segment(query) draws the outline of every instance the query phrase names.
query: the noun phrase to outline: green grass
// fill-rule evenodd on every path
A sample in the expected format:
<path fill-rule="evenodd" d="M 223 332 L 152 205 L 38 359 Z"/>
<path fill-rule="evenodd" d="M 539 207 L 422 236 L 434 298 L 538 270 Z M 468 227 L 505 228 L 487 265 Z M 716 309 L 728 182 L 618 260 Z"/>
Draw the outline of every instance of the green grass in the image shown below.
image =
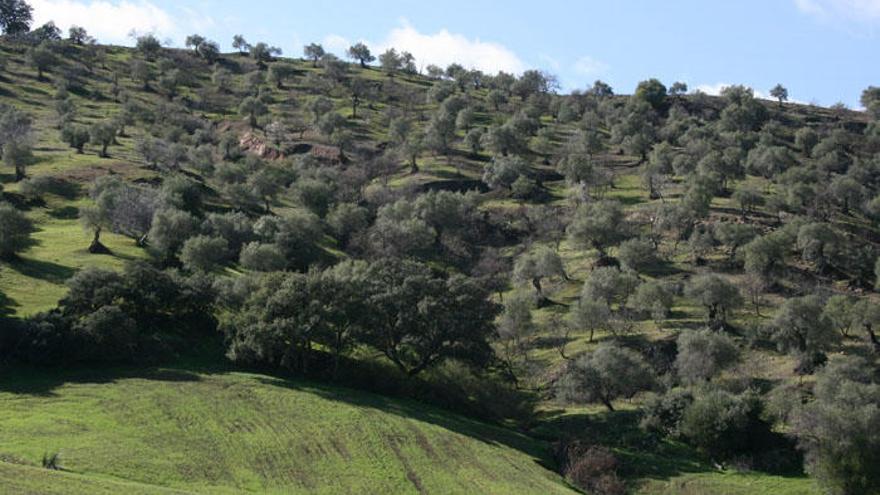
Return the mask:
<path fill-rule="evenodd" d="M 65 281 L 83 267 L 90 266 L 119 269 L 126 260 L 146 257 L 146 253 L 135 245 L 134 240 L 109 233 L 102 234 L 102 242 L 112 251 L 113 255 L 94 255 L 86 251 L 92 236 L 83 230 L 76 217 L 76 208 L 82 203 L 78 201 L 64 201 L 59 198 L 50 198 L 45 207 L 35 207 L 28 212 L 28 216 L 34 221 L 38 230 L 33 236 L 37 244 L 20 255 L 17 261 L 0 263 L 0 293 L 6 293 L 5 301 L 0 306 L 0 314 L 7 313 L 19 316 L 26 316 L 52 308 L 66 292 Z"/>
<path fill-rule="evenodd" d="M 543 466 L 549 464 L 548 445 L 508 430 L 465 419 L 418 403 L 302 381 L 288 381 L 262 375 L 233 372 L 204 373 L 178 369 L 153 369 L 137 371 L 52 373 L 20 370 L 5 374 L 0 383 L 0 459 L 16 461 L 16 465 L 0 463 L 0 485 L 24 493 L 164 493 L 158 488 L 210 493 L 572 493 L 558 476 Z M 50 472 L 38 467 L 44 452 L 60 452 L 64 473 Z"/>

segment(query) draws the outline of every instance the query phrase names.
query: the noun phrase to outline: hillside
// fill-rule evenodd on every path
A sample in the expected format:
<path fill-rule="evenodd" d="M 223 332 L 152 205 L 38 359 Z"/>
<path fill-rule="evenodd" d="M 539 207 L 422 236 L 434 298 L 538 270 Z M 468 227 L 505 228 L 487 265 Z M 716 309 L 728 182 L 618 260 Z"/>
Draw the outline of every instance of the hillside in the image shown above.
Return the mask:
<path fill-rule="evenodd" d="M 380 66 L 345 62 L 329 54 L 301 59 L 279 57 L 260 44 L 233 54 L 165 48 L 146 35 L 133 48 L 72 42 L 0 39 L 0 136 L 5 160 L 0 178 L 0 221 L 21 234 L 0 237 L 0 444 L 0 488 L 33 493 L 240 493 L 553 493 L 581 489 L 604 494 L 639 493 L 812 494 L 850 480 L 834 461 L 868 467 L 880 445 L 871 434 L 877 413 L 880 306 L 880 113 L 760 100 L 749 87 L 732 86 L 716 97 L 647 79 L 631 95 L 617 94 L 601 81 L 582 91 L 559 95 L 549 74 L 490 75 L 455 65 L 419 73 L 403 54 L 385 53 Z M 814 439 L 805 425 L 839 420 L 846 431 Z M 207 369 L 191 369 L 181 363 L 201 348 L 211 348 Z M 62 471 L 39 468 L 42 454 L 61 451 Z M 850 493 L 880 484 L 868 468 Z"/>
<path fill-rule="evenodd" d="M 460 492 L 501 493 L 571 493 L 559 477 L 544 467 L 550 464 L 548 446 L 518 434 L 414 403 L 305 381 L 289 381 L 261 375 L 241 373 L 202 373 L 176 369 L 151 369 L 126 372 L 73 372 L 60 384 L 53 375 L 39 372 L 6 374 L 0 382 L 0 482 L 5 492 L 55 493 L 112 493 L 124 489 L 129 493 L 439 493 Z M 45 452 L 61 452 L 62 473 L 52 473 L 37 467 Z"/>

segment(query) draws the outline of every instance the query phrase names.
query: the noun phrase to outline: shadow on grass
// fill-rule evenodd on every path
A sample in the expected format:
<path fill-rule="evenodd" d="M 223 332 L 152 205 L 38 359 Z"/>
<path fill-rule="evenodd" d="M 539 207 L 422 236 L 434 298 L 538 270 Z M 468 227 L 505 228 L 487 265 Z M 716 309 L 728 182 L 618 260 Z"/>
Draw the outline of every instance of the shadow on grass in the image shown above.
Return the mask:
<path fill-rule="evenodd" d="M 58 219 L 71 220 L 79 218 L 79 208 L 72 206 L 63 206 L 65 207 L 56 208 L 49 211 L 48 215 L 54 218 Z"/>
<path fill-rule="evenodd" d="M 0 328 L 2 328 L 4 324 L 3 323 L 2 318 L 12 316 L 15 312 L 15 308 L 19 306 L 17 302 L 10 298 L 4 293 L 0 291 Z"/>
<path fill-rule="evenodd" d="M 657 261 L 649 266 L 643 269 L 643 273 L 649 276 L 656 278 L 673 276 L 681 274 L 685 272 L 668 261 Z"/>
<path fill-rule="evenodd" d="M 24 258 L 20 258 L 8 264 L 12 269 L 24 276 L 41 280 L 57 284 L 63 283 L 75 274 L 76 270 L 70 267 L 51 262 Z"/>
<path fill-rule="evenodd" d="M 0 392 L 5 392 L 25 395 L 44 396 L 50 397 L 55 395 L 54 390 L 66 384 L 72 383 L 87 384 L 107 384 L 124 379 L 142 379 L 166 382 L 196 382 L 202 380 L 199 375 L 188 370 L 173 368 L 120 368 L 78 367 L 61 369 L 51 368 L 16 367 L 3 373 L 0 379 Z"/>

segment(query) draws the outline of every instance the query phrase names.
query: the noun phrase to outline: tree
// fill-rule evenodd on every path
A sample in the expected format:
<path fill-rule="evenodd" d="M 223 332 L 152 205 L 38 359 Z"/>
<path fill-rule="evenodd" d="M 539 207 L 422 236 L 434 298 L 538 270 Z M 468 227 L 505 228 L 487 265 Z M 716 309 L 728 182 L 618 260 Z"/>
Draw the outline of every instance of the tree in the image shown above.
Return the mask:
<path fill-rule="evenodd" d="M 558 276 L 566 278 L 564 267 L 561 259 L 555 251 L 548 248 L 542 247 L 537 249 L 523 253 L 517 258 L 514 269 L 514 279 L 523 282 L 527 282 L 532 284 L 537 294 L 542 300 L 546 300 L 546 296 L 543 291 L 542 280 L 554 276 Z"/>
<path fill-rule="evenodd" d="M 156 211 L 148 236 L 150 240 L 150 249 L 166 261 L 174 258 L 187 239 L 195 234 L 198 224 L 196 218 L 187 212 L 173 208 L 165 208 Z"/>
<path fill-rule="evenodd" d="M 750 450 L 761 436 L 767 433 L 768 425 L 760 419 L 762 408 L 760 398 L 756 393 L 747 391 L 739 396 L 721 389 L 702 389 L 696 393 L 692 402 L 683 410 L 678 429 L 682 437 L 699 450 L 716 460 L 723 460 Z"/>
<path fill-rule="evenodd" d="M 719 242 L 728 247 L 728 262 L 731 263 L 735 260 L 739 249 L 753 240 L 758 235 L 755 229 L 752 225 L 730 222 L 724 222 L 716 225 L 714 229 L 714 236 Z"/>
<path fill-rule="evenodd" d="M 394 48 L 390 48 L 379 55 L 379 61 L 382 68 L 389 76 L 393 76 L 394 72 L 401 69 L 403 65 L 401 57 Z"/>
<path fill-rule="evenodd" d="M 194 52 L 197 51 L 198 47 L 203 43 L 207 41 L 205 37 L 197 34 L 188 35 L 185 40 L 185 46 L 194 50 Z"/>
<path fill-rule="evenodd" d="M 366 230 L 369 225 L 369 210 L 353 203 L 347 203 L 343 202 L 335 205 L 327 215 L 326 220 L 327 224 L 343 249 L 347 248 L 353 237 L 357 234 Z"/>
<path fill-rule="evenodd" d="M 487 299 L 488 294 L 477 282 L 456 274 L 444 279 L 434 275 L 426 265 L 417 262 L 386 259 L 372 264 L 367 273 L 368 294 L 367 303 L 371 310 L 367 312 L 368 323 L 364 325 L 366 342 L 380 351 L 406 375 L 414 376 L 452 356 L 476 366 L 483 366 L 493 354 L 487 340 L 494 331 L 493 321 L 499 310 L 498 306 Z"/>
<path fill-rule="evenodd" d="M 61 137 L 70 147 L 76 149 L 78 154 L 82 154 L 84 146 L 90 141 L 90 135 L 89 130 L 87 127 L 74 124 L 66 124 L 61 131 Z"/>
<path fill-rule="evenodd" d="M 627 301 L 628 306 L 637 311 L 650 315 L 655 322 L 659 322 L 667 317 L 673 305 L 674 297 L 672 293 L 664 283 L 655 280 L 646 282 L 641 284 L 636 287 L 634 292 Z"/>
<path fill-rule="evenodd" d="M 0 259 L 7 260 L 11 260 L 15 258 L 18 253 L 24 251 L 37 243 L 30 236 L 36 230 L 31 222 L 24 214 L 8 203 L 0 202 Z"/>
<path fill-rule="evenodd" d="M 252 242 L 243 246 L 240 254 L 239 263 L 246 269 L 255 271 L 266 272 L 280 271 L 284 269 L 287 264 L 284 254 L 276 244 L 266 244 L 258 242 Z"/>
<path fill-rule="evenodd" d="M 146 59 L 151 60 L 158 54 L 162 47 L 161 42 L 152 34 L 146 34 L 136 38 L 136 50 L 142 54 Z"/>
<path fill-rule="evenodd" d="M 638 392 L 648 390 L 654 386 L 654 373 L 639 353 L 613 344 L 602 343 L 595 350 L 570 363 L 560 383 L 560 394 L 564 399 L 574 402 L 600 402 L 611 412 L 615 411 L 612 401 L 618 398 L 631 398 Z"/>
<path fill-rule="evenodd" d="M 773 332 L 773 339 L 781 349 L 794 353 L 801 359 L 801 366 L 810 366 L 819 354 L 830 349 L 838 341 L 838 336 L 835 332 L 830 320 L 824 313 L 824 304 L 820 297 L 812 295 L 787 299 L 778 310 L 771 324 Z"/>
<path fill-rule="evenodd" d="M 326 53 L 322 45 L 314 43 L 305 46 L 303 52 L 306 59 L 310 59 L 312 61 L 313 67 L 317 67 L 317 63 Z"/>
<path fill-rule="evenodd" d="M 688 284 L 685 291 L 685 295 L 705 308 L 708 321 L 712 326 L 723 326 L 729 313 L 743 304 L 743 300 L 737 287 L 720 276 L 713 274 L 695 276 Z"/>
<path fill-rule="evenodd" d="M 228 244 L 226 240 L 220 237 L 214 237 L 203 235 L 198 235 L 188 239 L 183 243 L 180 256 L 181 261 L 184 267 L 193 272 L 199 271 L 208 272 L 214 269 L 226 258 L 228 250 Z"/>
<path fill-rule="evenodd" d="M 485 166 L 482 179 L 486 184 L 493 188 L 505 188 L 509 189 L 518 178 L 522 175 L 526 175 L 529 169 L 529 166 L 525 159 L 518 157 L 499 157 L 495 156 L 492 161 Z"/>
<path fill-rule="evenodd" d="M 595 268 L 584 283 L 581 294 L 581 299 L 599 300 L 605 302 L 609 307 L 615 304 L 623 306 L 639 285 L 639 280 L 636 274 L 629 271 L 622 271 L 613 266 Z"/>
<path fill-rule="evenodd" d="M 511 374 L 515 362 L 527 353 L 527 342 L 534 334 L 537 328 L 532 317 L 532 311 L 535 306 L 535 299 L 533 295 L 522 291 L 516 291 L 504 302 L 497 328 L 498 338 L 503 351 L 503 358 Z"/>
<path fill-rule="evenodd" d="M 833 327 L 840 334 L 841 338 L 849 337 L 852 330 L 858 325 L 859 316 L 857 313 L 857 303 L 855 298 L 848 295 L 840 294 L 836 294 L 828 298 L 823 309 L 823 317 L 827 318 Z"/>
<path fill-rule="evenodd" d="M 82 27 L 74 25 L 71 25 L 68 31 L 68 38 L 71 43 L 78 45 L 87 45 L 96 43 L 96 39 L 89 35 L 86 29 Z"/>
<path fill-rule="evenodd" d="M 870 86 L 864 90 L 861 96 L 860 102 L 864 108 L 866 108 L 873 116 L 880 118 L 880 87 Z"/>
<path fill-rule="evenodd" d="M 260 68 L 265 68 L 267 62 L 271 62 L 274 56 L 281 55 L 282 51 L 280 48 L 271 46 L 263 42 L 260 42 L 250 48 L 250 55 L 257 63 Z"/>
<path fill-rule="evenodd" d="M 778 231 L 767 235 L 756 237 L 743 247 L 745 266 L 746 272 L 759 277 L 767 283 L 772 282 L 786 266 L 785 255 L 791 243 L 785 234 Z"/>
<path fill-rule="evenodd" d="M 368 47 L 363 42 L 359 42 L 349 47 L 347 52 L 350 59 L 357 60 L 362 68 L 366 67 L 368 63 L 374 62 L 376 58 L 371 53 Z"/>
<path fill-rule="evenodd" d="M 107 148 L 115 141 L 118 129 L 112 120 L 106 120 L 93 124 L 89 129 L 91 143 L 101 146 L 101 150 L 99 156 L 103 158 L 108 158 Z"/>
<path fill-rule="evenodd" d="M 708 381 L 713 377 L 736 362 L 740 353 L 734 341 L 725 334 L 705 329 L 704 330 L 684 331 L 679 334 L 677 341 L 677 353 L 675 363 L 675 368 L 680 379 L 687 384 L 697 384 Z"/>
<path fill-rule="evenodd" d="M 587 297 L 582 294 L 575 305 L 572 306 L 568 314 L 568 325 L 572 328 L 579 330 L 585 330 L 589 332 L 589 342 L 593 342 L 595 331 L 600 329 L 607 328 L 612 316 L 610 309 L 605 301 L 597 300 Z"/>
<path fill-rule="evenodd" d="M 656 262 L 656 250 L 653 244 L 648 239 L 642 238 L 634 238 L 622 242 L 618 249 L 618 257 L 624 266 L 632 270 L 637 271 L 643 270 Z"/>
<path fill-rule="evenodd" d="M 601 256 L 605 255 L 606 249 L 627 238 L 630 234 L 622 206 L 617 200 L 602 200 L 581 205 L 575 213 L 567 231 L 572 242 L 581 246 L 587 246 L 597 249 Z"/>
<path fill-rule="evenodd" d="M 862 299 L 855 304 L 852 310 L 855 320 L 855 324 L 863 330 L 868 341 L 872 346 L 876 353 L 880 353 L 880 338 L 877 331 L 880 326 L 880 307 L 873 301 L 869 299 Z"/>
<path fill-rule="evenodd" d="M 789 92 L 785 87 L 780 84 L 778 84 L 770 90 L 770 96 L 771 96 L 778 101 L 780 108 L 782 107 L 783 103 L 787 101 L 789 96 Z"/>
<path fill-rule="evenodd" d="M 3 161 L 5 165 L 12 167 L 15 171 L 15 181 L 22 181 L 25 177 L 25 169 L 33 161 L 33 155 L 29 142 L 24 141 L 22 142 L 9 142 L 4 145 L 3 150 Z"/>
<path fill-rule="evenodd" d="M 28 32 L 32 21 L 32 8 L 28 3 L 23 0 L 2 0 L 0 3 L 0 27 L 5 35 L 20 35 Z"/>
<path fill-rule="evenodd" d="M 28 64 L 37 71 L 39 80 L 44 80 L 44 71 L 50 70 L 52 68 L 57 64 L 57 58 L 52 50 L 44 44 L 41 44 L 28 50 L 26 55 Z"/>
<path fill-rule="evenodd" d="M 798 231 L 796 246 L 801 252 L 801 256 L 804 261 L 815 265 L 817 272 L 821 273 L 825 273 L 827 269 L 840 254 L 840 246 L 841 242 L 839 237 L 829 224 L 821 223 L 811 223 L 802 226 Z"/>
<path fill-rule="evenodd" d="M 130 75 L 133 80 L 141 82 L 144 90 L 149 90 L 149 84 L 154 78 L 153 72 L 149 65 L 146 61 L 139 59 L 133 59 L 130 64 Z"/>
<path fill-rule="evenodd" d="M 256 128 L 258 123 L 258 118 L 268 113 L 268 108 L 264 102 L 260 99 L 252 96 L 248 96 L 242 100 L 239 106 L 239 114 L 246 117 L 251 128 Z"/>
<path fill-rule="evenodd" d="M 877 493 L 880 488 L 880 473 L 876 468 L 880 460 L 880 436 L 876 427 L 880 422 L 880 409 L 876 408 L 880 400 L 880 387 L 871 363 L 860 357 L 850 355 L 833 360 L 817 374 L 813 393 L 814 399 L 801 408 L 795 408 L 792 420 L 792 429 L 800 448 L 804 450 L 807 469 L 829 493 L 842 495 Z"/>
<path fill-rule="evenodd" d="M 663 111 L 666 106 L 667 89 L 658 79 L 650 79 L 645 81 L 640 82 L 637 87 L 635 93 L 635 97 L 643 100 L 649 104 L 656 111 Z"/>
<path fill-rule="evenodd" d="M 680 96 L 685 95 L 688 91 L 688 84 L 679 81 L 674 83 L 670 86 L 668 90 L 668 94 L 672 96 Z"/>
<path fill-rule="evenodd" d="M 243 56 L 247 55 L 250 52 L 251 46 L 242 35 L 236 34 L 233 38 L 232 47 L 237 50 L 238 50 L 240 55 Z"/>

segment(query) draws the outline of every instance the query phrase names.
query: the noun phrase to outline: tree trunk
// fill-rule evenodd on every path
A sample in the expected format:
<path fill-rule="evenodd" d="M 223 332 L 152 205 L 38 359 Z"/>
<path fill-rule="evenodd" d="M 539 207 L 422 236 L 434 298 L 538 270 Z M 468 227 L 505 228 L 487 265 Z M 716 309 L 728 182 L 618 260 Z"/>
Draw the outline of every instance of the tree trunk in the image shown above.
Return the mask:
<path fill-rule="evenodd" d="M 610 412 L 615 412 L 615 410 L 610 400 L 606 398 L 602 397 L 601 401 L 606 407 L 609 411 Z"/>

